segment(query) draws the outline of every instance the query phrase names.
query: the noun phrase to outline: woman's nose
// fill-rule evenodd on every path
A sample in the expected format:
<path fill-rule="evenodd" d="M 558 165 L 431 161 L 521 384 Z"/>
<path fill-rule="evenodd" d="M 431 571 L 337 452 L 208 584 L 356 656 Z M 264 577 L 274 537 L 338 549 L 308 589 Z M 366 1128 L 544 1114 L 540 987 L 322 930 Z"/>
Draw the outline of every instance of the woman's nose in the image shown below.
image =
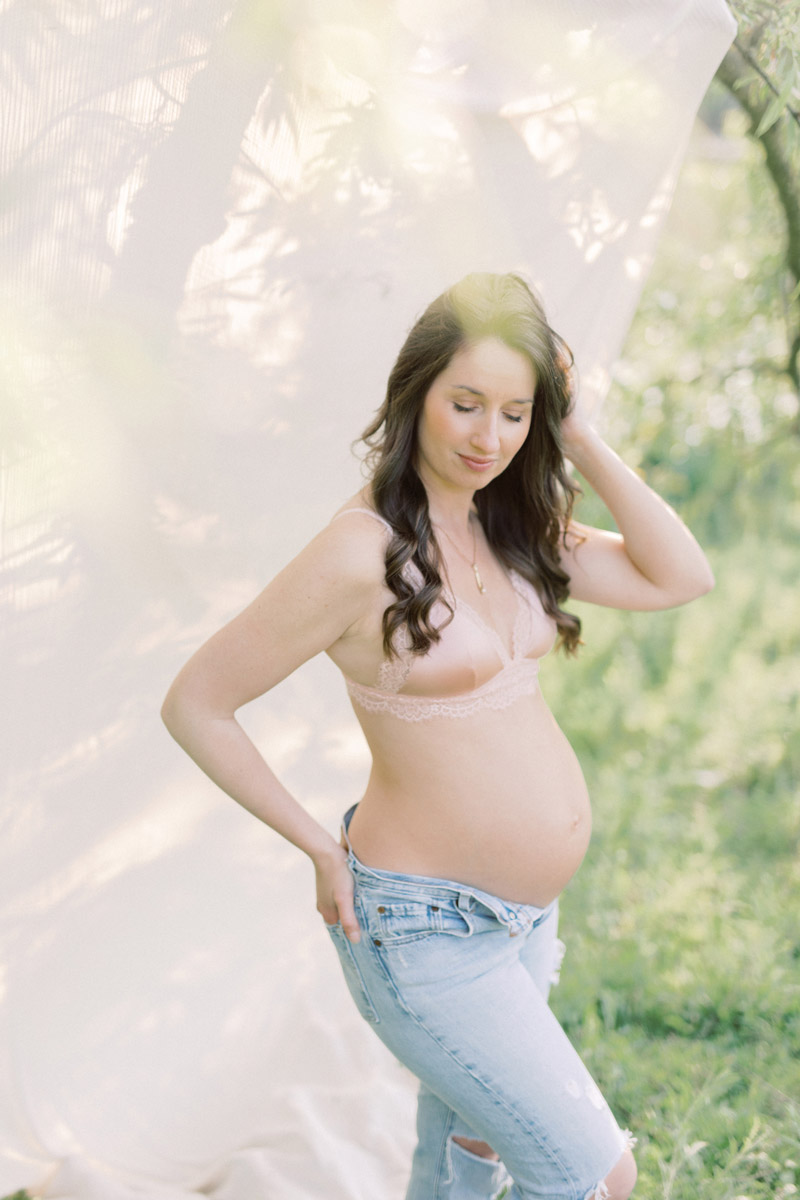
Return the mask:
<path fill-rule="evenodd" d="M 484 453 L 488 454 L 497 451 L 500 446 L 499 430 L 497 417 L 489 414 L 480 424 L 473 438 L 473 444 Z"/>

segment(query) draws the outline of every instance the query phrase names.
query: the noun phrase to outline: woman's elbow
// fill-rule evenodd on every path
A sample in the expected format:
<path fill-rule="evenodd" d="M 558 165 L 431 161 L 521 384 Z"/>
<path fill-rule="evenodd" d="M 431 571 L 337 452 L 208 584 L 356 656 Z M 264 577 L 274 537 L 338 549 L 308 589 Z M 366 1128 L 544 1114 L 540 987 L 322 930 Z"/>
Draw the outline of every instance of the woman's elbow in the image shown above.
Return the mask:
<path fill-rule="evenodd" d="M 214 724 L 234 718 L 235 706 L 229 694 L 221 689 L 207 670 L 199 669 L 191 659 L 173 681 L 163 701 L 160 712 L 161 718 L 172 737 L 185 748 L 188 742 L 195 744 L 198 738 L 202 738 Z"/>
<path fill-rule="evenodd" d="M 177 738 L 177 731 L 180 726 L 181 710 L 182 710 L 180 689 L 175 681 L 170 687 L 161 705 L 160 714 L 162 721 L 172 736 Z"/>
<path fill-rule="evenodd" d="M 163 701 L 160 712 L 162 721 L 173 738 L 181 743 L 189 726 L 196 723 L 198 718 L 198 703 L 184 668 L 173 681 Z"/>
<path fill-rule="evenodd" d="M 685 604 L 700 598 L 712 591 L 715 585 L 715 578 L 709 563 L 705 560 L 687 581 L 681 595 L 676 604 Z"/>
<path fill-rule="evenodd" d="M 690 570 L 684 569 L 679 576 L 673 577 L 669 583 L 654 593 L 655 601 L 650 607 L 664 609 L 680 607 L 700 598 L 710 592 L 715 587 L 715 579 L 709 563 L 705 559 Z"/>
<path fill-rule="evenodd" d="M 706 559 L 698 575 L 697 591 L 694 598 L 698 598 L 711 592 L 715 586 L 715 577 L 712 568 Z"/>

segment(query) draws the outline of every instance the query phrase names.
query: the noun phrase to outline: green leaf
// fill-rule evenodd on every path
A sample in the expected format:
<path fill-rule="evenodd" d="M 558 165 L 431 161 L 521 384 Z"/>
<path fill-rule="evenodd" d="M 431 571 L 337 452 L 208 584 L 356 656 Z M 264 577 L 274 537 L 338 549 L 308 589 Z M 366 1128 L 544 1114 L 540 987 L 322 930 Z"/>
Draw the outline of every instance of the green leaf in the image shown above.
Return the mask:
<path fill-rule="evenodd" d="M 786 99 L 782 94 L 774 97 L 768 106 L 756 130 L 755 135 L 758 138 L 762 137 L 776 122 L 783 114 L 786 104 Z"/>
<path fill-rule="evenodd" d="M 754 69 L 750 71 L 742 73 L 734 82 L 733 86 L 736 91 L 745 89 L 754 83 L 758 83 L 762 82 L 761 77 Z"/>
<path fill-rule="evenodd" d="M 784 46 L 781 50 L 778 59 L 778 75 L 784 87 L 788 80 L 790 88 L 793 86 L 795 70 L 794 57 L 791 50 L 788 46 Z"/>

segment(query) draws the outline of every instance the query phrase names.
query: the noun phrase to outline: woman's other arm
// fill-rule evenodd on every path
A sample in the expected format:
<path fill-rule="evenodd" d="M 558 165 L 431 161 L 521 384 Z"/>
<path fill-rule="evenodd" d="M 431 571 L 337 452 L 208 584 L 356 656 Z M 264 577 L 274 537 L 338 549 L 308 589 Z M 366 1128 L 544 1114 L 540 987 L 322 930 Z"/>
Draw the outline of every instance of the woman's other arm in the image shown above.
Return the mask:
<path fill-rule="evenodd" d="M 352 906 L 352 881 L 342 846 L 312 818 L 281 784 L 234 716 L 238 708 L 271 689 L 304 662 L 342 638 L 350 636 L 383 579 L 382 547 L 377 545 L 381 530 L 353 528 L 353 522 L 335 522 L 316 537 L 242 613 L 209 639 L 184 666 L 169 689 L 161 713 L 169 732 L 209 777 L 241 805 L 312 858 L 317 876 L 318 909 L 329 924 L 339 919 L 349 936 L 357 937 L 358 927 Z"/>
<path fill-rule="evenodd" d="M 570 577 L 570 593 L 574 598 L 613 607 L 644 610 L 668 608 L 688 602 L 710 591 L 714 583 L 711 567 L 696 540 L 671 507 L 616 455 L 581 414 L 574 409 L 562 424 L 564 452 L 608 508 L 617 525 L 619 534 L 570 523 L 561 560 Z"/>

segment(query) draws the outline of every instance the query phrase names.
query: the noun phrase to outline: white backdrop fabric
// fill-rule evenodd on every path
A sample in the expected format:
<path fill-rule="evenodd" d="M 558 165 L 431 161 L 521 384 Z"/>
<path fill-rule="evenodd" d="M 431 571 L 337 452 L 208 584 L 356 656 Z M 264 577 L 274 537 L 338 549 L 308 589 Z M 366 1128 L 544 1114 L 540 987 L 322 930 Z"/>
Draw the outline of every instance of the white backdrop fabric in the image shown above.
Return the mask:
<path fill-rule="evenodd" d="M 350 446 L 380 402 L 387 370 L 411 320 L 431 297 L 470 269 L 523 270 L 541 289 L 554 324 L 571 342 L 590 398 L 600 402 L 651 258 L 695 110 L 735 30 L 723 0 L 241 0 L 4 0 L 0 5 L 4 177 L 0 257 L 2 324 L 2 803 L 0 831 L 0 1194 L 23 1187 L 54 1200 L 320 1200 L 401 1200 L 413 1141 L 414 1082 L 356 1017 L 314 905 L 312 869 L 305 859 L 216 790 L 171 743 L 157 716 L 166 686 L 188 653 L 251 598 L 360 483 Z M 289 787 L 331 831 L 366 781 L 366 750 L 332 664 L 315 660 L 241 716 Z"/>

